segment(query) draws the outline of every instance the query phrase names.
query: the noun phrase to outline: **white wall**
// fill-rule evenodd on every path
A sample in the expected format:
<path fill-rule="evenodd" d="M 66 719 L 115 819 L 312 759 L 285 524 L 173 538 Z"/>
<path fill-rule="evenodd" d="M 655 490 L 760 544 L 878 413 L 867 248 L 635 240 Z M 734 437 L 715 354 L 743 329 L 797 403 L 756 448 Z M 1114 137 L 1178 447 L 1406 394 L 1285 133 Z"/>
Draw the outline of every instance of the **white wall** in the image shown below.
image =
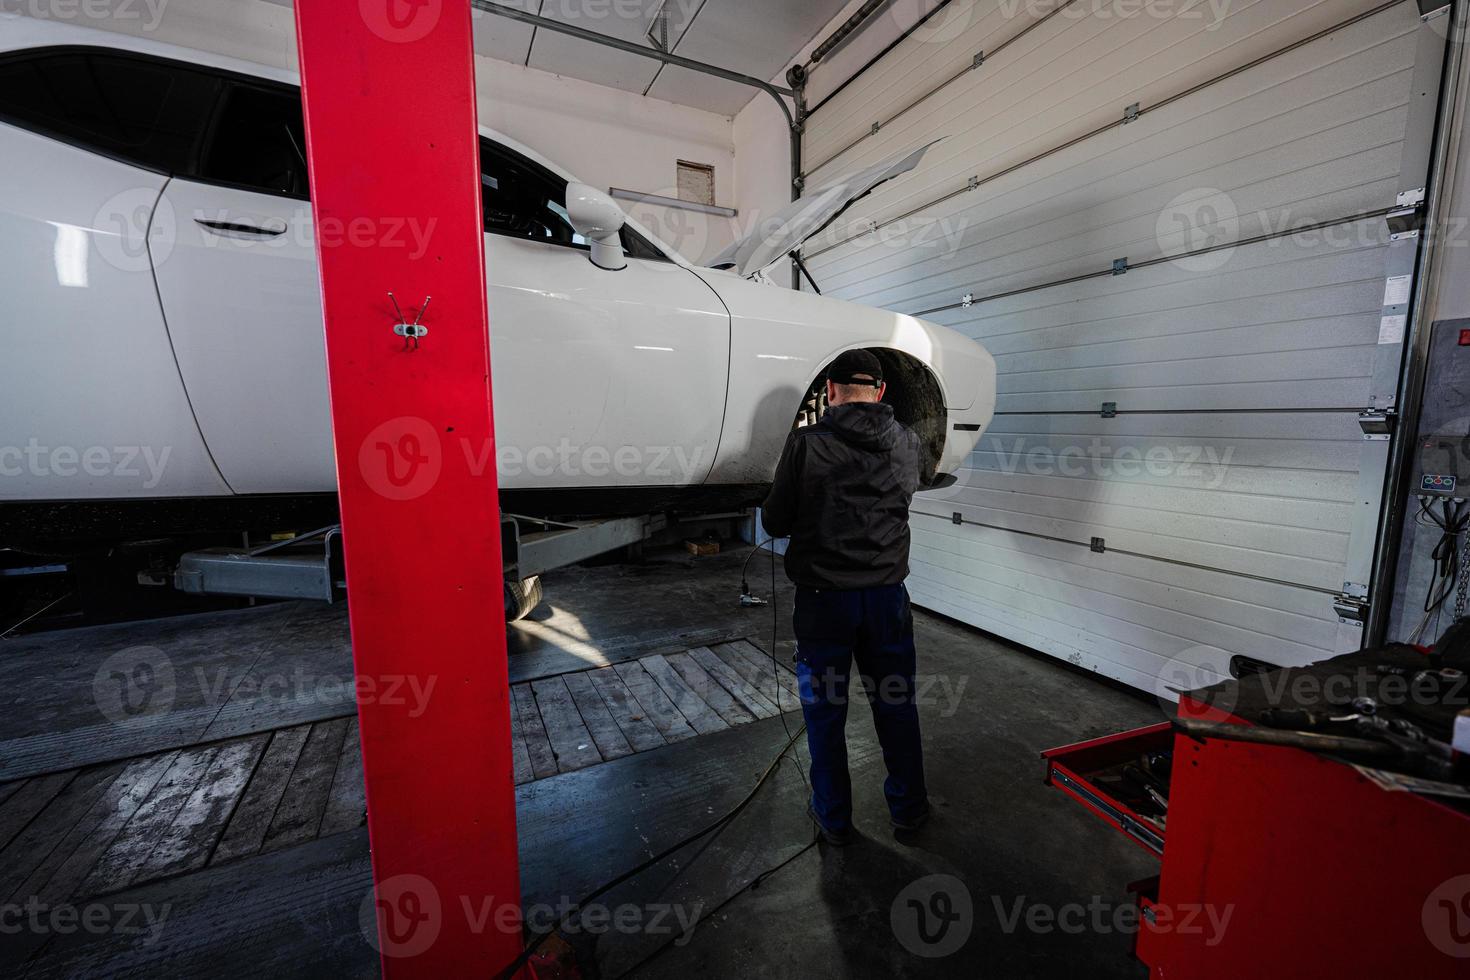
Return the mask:
<path fill-rule="evenodd" d="M 735 207 L 735 158 L 731 118 L 483 57 L 475 58 L 481 122 L 533 148 L 596 187 L 618 187 L 676 198 L 676 169 L 679 158 L 715 166 L 717 202 Z M 121 32 L 292 70 L 297 67 L 293 12 L 289 6 L 263 0 L 107 0 L 113 15 L 93 18 L 72 14 L 68 19 L 78 24 Z M 693 262 L 713 256 L 733 240 L 736 221 L 675 209 L 622 201 L 629 213 Z M 476 17 L 476 35 L 490 28 L 490 14 Z"/>

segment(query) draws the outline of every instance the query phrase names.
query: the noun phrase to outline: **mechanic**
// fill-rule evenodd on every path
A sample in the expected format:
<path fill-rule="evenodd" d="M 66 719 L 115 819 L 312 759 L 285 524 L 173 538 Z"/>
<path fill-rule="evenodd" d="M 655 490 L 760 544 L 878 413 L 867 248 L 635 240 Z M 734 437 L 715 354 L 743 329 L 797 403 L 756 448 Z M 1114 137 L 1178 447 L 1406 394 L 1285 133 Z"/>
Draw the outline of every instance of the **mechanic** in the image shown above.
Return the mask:
<path fill-rule="evenodd" d="M 920 440 L 894 418 L 894 408 L 881 402 L 886 391 L 880 362 L 871 352 L 856 350 L 843 353 L 830 365 L 826 381 L 828 410 L 817 424 L 794 431 L 786 442 L 762 516 L 765 530 L 773 537 L 791 537 L 784 561 L 787 574 L 796 586 L 793 620 L 797 642 L 796 665 L 811 761 L 811 814 L 828 844 L 848 844 L 853 832 L 851 791 L 845 734 L 851 667 L 855 661 L 864 695 L 870 705 L 888 776 L 884 787 L 893 827 L 916 831 L 929 816 L 915 688 L 916 654 L 909 597 L 905 587 L 910 547 L 909 504 L 920 483 Z"/>

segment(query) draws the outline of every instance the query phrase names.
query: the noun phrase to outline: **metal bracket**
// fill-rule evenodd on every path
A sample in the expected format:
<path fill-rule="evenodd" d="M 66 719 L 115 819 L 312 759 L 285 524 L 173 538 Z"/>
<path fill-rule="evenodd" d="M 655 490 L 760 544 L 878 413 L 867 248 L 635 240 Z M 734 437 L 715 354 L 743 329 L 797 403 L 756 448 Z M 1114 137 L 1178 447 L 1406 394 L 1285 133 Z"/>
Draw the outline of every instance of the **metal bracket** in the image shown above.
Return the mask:
<path fill-rule="evenodd" d="M 882 123 L 874 121 L 871 126 L 870 135 L 877 135 L 881 129 Z"/>
<path fill-rule="evenodd" d="M 1417 237 L 1424 226 L 1424 214 L 1422 205 L 1413 205 L 1406 207 L 1400 207 L 1388 213 L 1384 219 L 1391 234 L 1389 239 L 1394 242 Z"/>
<path fill-rule="evenodd" d="M 1090 544 L 1090 550 L 1095 553 L 1101 554 L 1106 553 L 1106 543 L 1104 538 L 1098 537 L 1092 537 Z"/>
<path fill-rule="evenodd" d="M 1348 595 L 1344 593 L 1335 597 L 1333 601 L 1333 607 L 1341 625 L 1363 625 L 1367 619 L 1370 605 L 1366 598 Z"/>
<path fill-rule="evenodd" d="M 963 515 L 959 512 L 953 512 L 952 517 L 952 523 L 958 526 L 963 524 Z"/>
<path fill-rule="evenodd" d="M 1427 21 L 1443 14 L 1447 13 L 1452 4 L 1450 0 L 1418 0 L 1419 13 L 1421 21 Z"/>
<path fill-rule="evenodd" d="M 1141 113 L 1141 103 L 1133 103 L 1124 110 L 1123 121 L 1124 125 L 1129 124 L 1137 120 Z"/>
<path fill-rule="evenodd" d="M 1420 206 L 1424 204 L 1426 199 L 1426 188 L 1420 187 L 1414 189 L 1406 190 L 1401 192 L 1397 195 L 1396 204 L 1397 207 L 1407 207 Z"/>
<path fill-rule="evenodd" d="M 961 304 L 962 308 L 968 309 L 974 305 L 974 297 L 973 293 L 967 293 L 962 297 Z"/>
<path fill-rule="evenodd" d="M 394 334 L 405 338 L 405 348 L 411 343 L 413 349 L 417 350 L 420 338 L 427 336 L 428 328 L 420 323 L 431 301 L 432 296 L 426 296 L 425 300 L 412 322 L 407 322 L 405 317 L 392 291 L 388 291 L 388 295 L 392 303 L 399 322 L 395 323 L 393 327 Z"/>
<path fill-rule="evenodd" d="M 971 66 L 972 70 L 982 67 L 986 59 L 985 52 L 981 51 L 975 55 Z"/>
<path fill-rule="evenodd" d="M 1389 408 L 1382 409 L 1371 409 L 1361 412 L 1358 417 L 1359 424 L 1364 434 L 1365 441 L 1385 441 L 1390 439 L 1396 426 L 1398 416 L 1396 410 Z"/>
<path fill-rule="evenodd" d="M 1116 277 L 1127 274 L 1129 270 L 1129 262 L 1127 256 L 1113 260 L 1111 274 Z"/>
<path fill-rule="evenodd" d="M 981 179 L 979 175 L 973 175 L 969 178 L 967 190 L 972 190 L 977 189 L 980 185 L 980 181 Z"/>
<path fill-rule="evenodd" d="M 1117 402 L 1105 402 L 1101 404 L 1100 417 L 1106 419 L 1116 418 L 1117 414 Z"/>

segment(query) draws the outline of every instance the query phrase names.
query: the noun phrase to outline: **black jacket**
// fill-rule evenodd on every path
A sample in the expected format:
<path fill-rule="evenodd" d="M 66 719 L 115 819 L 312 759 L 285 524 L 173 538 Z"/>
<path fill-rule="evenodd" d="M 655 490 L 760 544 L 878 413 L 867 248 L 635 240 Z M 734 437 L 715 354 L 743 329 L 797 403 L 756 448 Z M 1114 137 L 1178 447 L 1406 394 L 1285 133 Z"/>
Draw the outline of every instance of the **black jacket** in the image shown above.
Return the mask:
<path fill-rule="evenodd" d="M 762 523 L 772 537 L 791 537 L 784 564 L 789 578 L 799 586 L 821 589 L 853 589 L 901 583 L 907 576 L 910 545 L 909 504 L 919 485 L 920 445 L 917 435 L 895 421 L 892 406 L 879 403 L 847 403 L 828 410 L 818 424 L 792 432 L 781 455 L 771 492 L 763 504 Z"/>

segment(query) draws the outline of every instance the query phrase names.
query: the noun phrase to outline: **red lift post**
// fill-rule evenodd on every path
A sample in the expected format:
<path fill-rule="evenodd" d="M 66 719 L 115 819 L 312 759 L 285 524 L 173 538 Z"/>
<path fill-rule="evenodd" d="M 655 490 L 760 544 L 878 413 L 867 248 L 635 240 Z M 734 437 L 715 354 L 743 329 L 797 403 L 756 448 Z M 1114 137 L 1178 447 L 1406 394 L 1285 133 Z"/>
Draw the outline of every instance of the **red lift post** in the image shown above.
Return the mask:
<path fill-rule="evenodd" d="M 469 0 L 299 0 L 295 3 L 313 209 L 322 284 L 328 366 L 375 889 L 362 908 L 370 935 L 375 911 L 384 973 L 392 977 L 491 976 L 512 963 L 522 946 L 498 503 L 493 434 L 477 119 Z M 423 703 L 404 692 L 428 691 Z"/>

